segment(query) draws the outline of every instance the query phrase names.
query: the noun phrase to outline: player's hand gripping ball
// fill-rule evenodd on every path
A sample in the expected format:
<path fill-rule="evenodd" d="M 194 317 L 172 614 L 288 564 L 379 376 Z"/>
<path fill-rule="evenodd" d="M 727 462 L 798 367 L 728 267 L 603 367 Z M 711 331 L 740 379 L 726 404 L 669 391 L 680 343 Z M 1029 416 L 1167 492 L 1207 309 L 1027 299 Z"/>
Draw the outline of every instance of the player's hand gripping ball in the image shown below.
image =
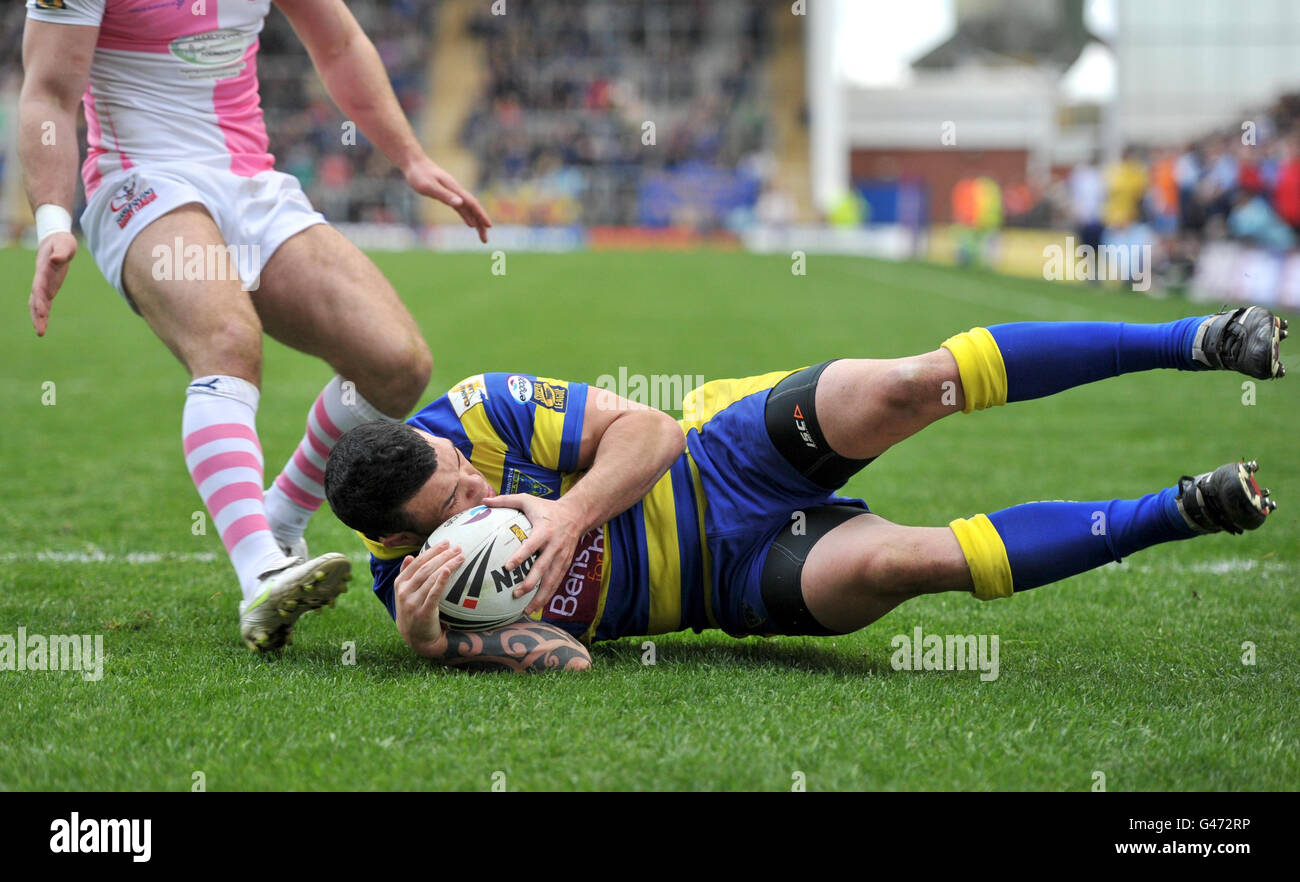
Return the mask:
<path fill-rule="evenodd" d="M 532 531 L 532 524 L 522 512 L 509 508 L 495 508 L 481 505 L 460 513 L 445 522 L 427 538 L 423 551 L 445 539 L 453 547 L 460 546 L 465 561 L 451 576 L 439 606 L 440 620 L 444 628 L 463 631 L 485 630 L 511 622 L 520 616 L 536 592 L 537 588 L 517 598 L 513 596 L 514 589 L 523 582 L 536 558 L 536 554 L 511 571 L 504 566 Z"/>

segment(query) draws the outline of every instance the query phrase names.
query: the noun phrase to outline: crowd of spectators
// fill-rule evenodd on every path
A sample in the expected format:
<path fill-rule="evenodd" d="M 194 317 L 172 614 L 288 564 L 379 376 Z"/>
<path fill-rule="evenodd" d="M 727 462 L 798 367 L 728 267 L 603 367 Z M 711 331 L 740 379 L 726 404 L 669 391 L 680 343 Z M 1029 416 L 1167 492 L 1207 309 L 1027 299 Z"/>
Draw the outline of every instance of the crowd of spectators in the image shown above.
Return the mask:
<path fill-rule="evenodd" d="M 507 16 L 493 16 L 487 5 L 470 26 L 472 36 L 485 42 L 488 78 L 458 136 L 478 162 L 477 191 L 497 222 L 614 224 L 679 223 L 704 228 L 726 224 L 728 211 L 753 206 L 757 189 L 731 184 L 731 175 L 754 175 L 771 138 L 759 60 L 769 49 L 768 7 L 752 0 L 623 0 L 613 3 L 590 0 L 555 0 L 549 3 L 512 5 Z M 682 173 L 696 182 L 711 177 L 722 182 L 705 193 L 672 187 L 672 178 Z"/>
<path fill-rule="evenodd" d="M 1170 282 L 1181 283 L 1193 270 L 1198 253 L 1206 241 L 1233 240 L 1270 251 L 1290 251 L 1300 245 L 1300 93 L 1281 97 L 1271 107 L 1232 127 L 1210 133 L 1190 143 L 1175 147 L 1128 147 L 1120 158 L 1108 164 L 1088 161 L 1073 168 L 1058 194 L 1082 242 L 1095 246 L 1104 241 L 1152 241 L 1156 272 Z"/>
<path fill-rule="evenodd" d="M 296 175 L 315 206 L 334 222 L 419 223 L 418 198 L 405 184 L 401 174 L 362 134 L 345 121 L 323 88 L 306 52 L 283 15 L 274 10 L 266 19 L 259 55 L 261 98 L 272 152 L 278 169 Z M 437 6 L 436 0 L 387 0 L 383 2 L 352 2 L 348 6 L 376 47 L 404 112 L 419 132 L 427 95 L 428 64 L 433 45 Z"/>

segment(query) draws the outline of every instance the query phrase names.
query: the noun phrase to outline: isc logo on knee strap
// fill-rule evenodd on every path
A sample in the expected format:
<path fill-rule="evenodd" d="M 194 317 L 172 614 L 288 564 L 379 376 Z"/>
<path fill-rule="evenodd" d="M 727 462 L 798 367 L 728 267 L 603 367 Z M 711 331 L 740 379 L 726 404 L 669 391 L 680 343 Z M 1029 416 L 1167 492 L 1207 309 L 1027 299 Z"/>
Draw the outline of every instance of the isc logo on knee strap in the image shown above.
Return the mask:
<path fill-rule="evenodd" d="M 815 400 L 816 388 L 821 374 L 831 361 L 792 372 L 773 386 L 764 406 L 764 419 L 769 439 L 780 454 L 798 473 L 820 487 L 829 490 L 839 488 L 856 472 L 872 460 L 851 460 L 838 455 L 829 444 L 819 426 Z"/>
<path fill-rule="evenodd" d="M 796 431 L 803 440 L 806 446 L 815 449 L 819 448 L 809 432 L 800 407 L 796 405 L 793 413 Z"/>

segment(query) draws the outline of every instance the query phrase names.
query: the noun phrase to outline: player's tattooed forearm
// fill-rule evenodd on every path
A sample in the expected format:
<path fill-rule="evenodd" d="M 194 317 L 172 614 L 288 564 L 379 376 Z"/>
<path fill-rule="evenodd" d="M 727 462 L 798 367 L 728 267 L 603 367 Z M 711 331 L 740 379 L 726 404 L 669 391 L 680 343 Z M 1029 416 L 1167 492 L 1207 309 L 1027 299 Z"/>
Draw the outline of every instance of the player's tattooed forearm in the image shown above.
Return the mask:
<path fill-rule="evenodd" d="M 440 661 L 444 664 L 475 672 L 498 671 L 522 672 L 556 670 L 582 670 L 590 664 L 590 655 L 582 645 L 566 632 L 550 624 L 529 620 L 522 620 L 505 626 L 480 632 L 447 631 L 448 646 Z"/>

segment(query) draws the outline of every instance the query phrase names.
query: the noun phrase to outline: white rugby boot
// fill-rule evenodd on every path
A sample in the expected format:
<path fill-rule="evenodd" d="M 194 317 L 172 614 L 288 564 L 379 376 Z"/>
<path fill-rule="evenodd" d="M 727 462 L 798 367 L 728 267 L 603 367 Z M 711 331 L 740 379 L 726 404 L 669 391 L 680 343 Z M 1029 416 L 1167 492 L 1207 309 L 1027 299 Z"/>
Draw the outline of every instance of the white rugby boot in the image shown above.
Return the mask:
<path fill-rule="evenodd" d="M 241 636 L 250 649 L 260 652 L 279 650 L 292 642 L 292 630 L 299 617 L 307 611 L 334 605 L 337 597 L 347 590 L 347 583 L 351 578 L 351 564 L 343 554 L 328 553 L 310 560 L 294 557 L 283 567 L 260 576 L 256 598 L 240 604 Z"/>

